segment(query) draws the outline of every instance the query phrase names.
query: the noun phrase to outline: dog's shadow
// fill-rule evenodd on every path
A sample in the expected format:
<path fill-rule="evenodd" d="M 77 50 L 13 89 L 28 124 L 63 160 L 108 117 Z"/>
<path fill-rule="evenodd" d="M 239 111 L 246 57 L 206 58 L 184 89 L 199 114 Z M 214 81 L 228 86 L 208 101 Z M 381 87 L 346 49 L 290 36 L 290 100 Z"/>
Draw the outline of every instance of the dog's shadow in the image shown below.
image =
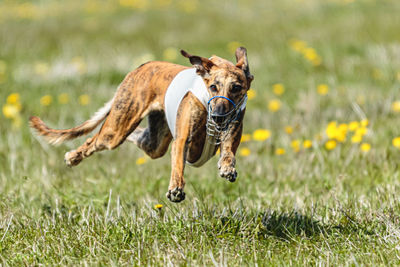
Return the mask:
<path fill-rule="evenodd" d="M 311 239 L 334 234 L 334 232 L 345 232 L 358 231 L 362 230 L 365 234 L 370 235 L 374 234 L 373 231 L 366 229 L 355 221 L 350 218 L 347 218 L 346 223 L 342 223 L 338 225 L 334 224 L 329 224 L 323 223 L 312 214 L 308 215 L 303 214 L 295 210 L 287 212 L 280 212 L 268 210 L 253 215 L 245 214 L 240 215 L 234 214 L 220 217 L 221 223 L 220 234 L 225 235 L 233 234 L 236 235 L 256 235 L 258 239 L 266 239 L 270 237 L 274 237 L 284 241 L 288 241 L 299 238 L 306 238 Z"/>

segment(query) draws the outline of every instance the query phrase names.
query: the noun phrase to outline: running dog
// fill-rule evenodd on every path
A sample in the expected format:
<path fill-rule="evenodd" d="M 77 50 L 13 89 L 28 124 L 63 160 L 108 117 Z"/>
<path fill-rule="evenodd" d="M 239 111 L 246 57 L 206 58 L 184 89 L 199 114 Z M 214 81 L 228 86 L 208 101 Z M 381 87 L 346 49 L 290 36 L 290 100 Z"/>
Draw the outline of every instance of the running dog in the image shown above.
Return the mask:
<path fill-rule="evenodd" d="M 199 167 L 215 154 L 220 147 L 220 157 L 218 164 L 220 176 L 232 182 L 236 181 L 235 156 L 241 138 L 248 90 L 253 79 L 249 69 L 246 49 L 240 46 L 236 51 L 236 64 L 214 55 L 210 59 L 193 55 L 181 50 L 181 54 L 189 60 L 193 67 L 188 67 L 167 62 L 154 61 L 143 64 L 128 74 L 119 86 L 113 98 L 94 114 L 92 118 L 80 125 L 70 129 L 62 130 L 51 129 L 39 118 L 34 116 L 30 117 L 30 126 L 35 129 L 38 135 L 42 136 L 50 143 L 56 145 L 89 133 L 104 121 L 99 131 L 76 149 L 65 154 L 65 163 L 69 166 L 75 166 L 95 152 L 115 149 L 126 140 L 133 142 L 149 156 L 154 159 L 161 157 L 165 154 L 172 140 L 171 161 L 171 177 L 166 197 L 173 202 L 179 202 L 185 199 L 184 186 L 184 171 L 185 163 Z M 138 126 L 147 115 L 148 127 L 144 128 Z"/>

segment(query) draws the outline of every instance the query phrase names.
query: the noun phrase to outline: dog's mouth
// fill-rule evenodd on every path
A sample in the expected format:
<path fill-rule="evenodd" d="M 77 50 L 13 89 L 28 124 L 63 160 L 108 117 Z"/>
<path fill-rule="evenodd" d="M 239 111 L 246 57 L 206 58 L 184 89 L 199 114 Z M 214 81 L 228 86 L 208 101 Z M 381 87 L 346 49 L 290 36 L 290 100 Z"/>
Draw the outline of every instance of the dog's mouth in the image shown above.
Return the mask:
<path fill-rule="evenodd" d="M 212 138 L 208 138 L 209 142 L 215 145 L 219 145 L 225 138 L 226 134 L 233 124 L 238 119 L 239 115 L 244 109 L 246 105 L 247 101 L 247 95 L 246 95 L 236 104 L 230 99 L 226 97 L 222 96 L 215 96 L 211 98 L 208 102 L 208 114 L 206 127 L 206 131 L 207 135 Z M 211 104 L 210 104 L 212 100 L 217 98 L 221 98 L 225 99 L 231 103 L 233 107 L 231 110 L 223 114 L 216 113 L 213 109 Z"/>

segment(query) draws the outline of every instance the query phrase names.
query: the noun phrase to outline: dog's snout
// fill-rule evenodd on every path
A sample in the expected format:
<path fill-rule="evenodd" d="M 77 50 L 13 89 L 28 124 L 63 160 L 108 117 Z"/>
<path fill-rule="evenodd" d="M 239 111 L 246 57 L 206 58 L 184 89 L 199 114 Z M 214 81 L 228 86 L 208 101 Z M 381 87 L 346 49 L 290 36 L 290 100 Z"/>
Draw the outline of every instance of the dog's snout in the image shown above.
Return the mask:
<path fill-rule="evenodd" d="M 221 116 L 225 114 L 226 112 L 227 114 L 227 112 L 226 108 L 224 104 L 220 104 L 216 105 L 216 106 L 213 113 L 214 114 L 217 116 Z"/>

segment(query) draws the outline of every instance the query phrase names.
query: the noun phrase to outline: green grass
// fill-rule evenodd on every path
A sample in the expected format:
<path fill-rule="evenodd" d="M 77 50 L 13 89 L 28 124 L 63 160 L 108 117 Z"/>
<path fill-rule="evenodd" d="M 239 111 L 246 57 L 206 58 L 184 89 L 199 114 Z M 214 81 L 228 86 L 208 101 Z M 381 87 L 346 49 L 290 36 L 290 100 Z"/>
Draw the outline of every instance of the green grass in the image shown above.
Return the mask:
<path fill-rule="evenodd" d="M 25 4 L 21 1 L 0 1 L 0 106 L 4 107 L 10 93 L 19 93 L 22 109 L 17 117 L 21 122 L 0 115 L 0 262 L 5 265 L 229 265 L 333 265 L 373 265 L 400 265 L 400 200 L 398 194 L 400 189 L 399 150 L 392 145 L 392 139 L 400 135 L 400 116 L 390 106 L 399 99 L 400 77 L 400 42 L 398 35 L 400 4 L 395 0 L 319 1 L 315 0 L 253 1 L 149 1 L 144 10 L 120 6 L 118 1 L 95 0 L 62 2 L 41 0 Z M 208 57 L 214 54 L 234 60 L 229 44 L 237 41 L 248 49 L 251 70 L 255 77 L 253 88 L 258 96 L 248 102 L 244 132 L 250 134 L 260 127 L 271 130 L 271 138 L 262 142 L 253 140 L 240 145 L 250 149 L 250 156 L 237 156 L 238 180 L 232 184 L 218 177 L 216 157 L 199 169 L 186 167 L 186 200 L 179 204 L 169 203 L 165 196 L 169 182 L 170 155 L 138 166 L 135 161 L 144 153 L 128 142 L 115 150 L 98 153 L 71 169 L 63 164 L 63 154 L 84 142 L 85 137 L 55 148 L 31 134 L 27 120 L 30 115 L 38 115 L 52 127 L 69 128 L 87 119 L 111 97 L 126 73 L 147 59 L 163 60 L 166 48 L 184 49 L 191 53 Z M 325 130 L 329 122 L 346 123 L 369 119 L 368 133 L 362 140 L 372 146 L 368 152 L 360 151 L 360 144 L 352 144 L 349 132 L 346 141 L 330 151 L 324 147 L 328 139 Z M 303 40 L 322 57 L 322 64 L 315 67 L 289 45 L 291 39 Z M 291 146 L 292 140 L 313 140 L 313 147 L 295 152 Z M 268 101 L 279 98 L 283 106 L 275 113 L 268 110 Z M 282 82 L 286 90 L 282 96 L 274 96 L 271 86 Z M 324 97 L 317 93 L 317 84 L 328 84 L 329 92 Z M 58 104 L 57 97 L 64 92 L 70 96 L 67 104 Z M 53 97 L 50 105 L 42 106 L 39 101 L 44 94 Z M 89 94 L 90 104 L 79 105 L 79 95 Z M 173 62 L 190 65 L 183 57 L 177 56 Z M 275 155 L 276 148 L 285 148 L 285 155 Z M 295 130 L 289 135 L 283 129 L 288 125 Z M 154 209 L 154 204 L 164 204 L 160 210 Z"/>

